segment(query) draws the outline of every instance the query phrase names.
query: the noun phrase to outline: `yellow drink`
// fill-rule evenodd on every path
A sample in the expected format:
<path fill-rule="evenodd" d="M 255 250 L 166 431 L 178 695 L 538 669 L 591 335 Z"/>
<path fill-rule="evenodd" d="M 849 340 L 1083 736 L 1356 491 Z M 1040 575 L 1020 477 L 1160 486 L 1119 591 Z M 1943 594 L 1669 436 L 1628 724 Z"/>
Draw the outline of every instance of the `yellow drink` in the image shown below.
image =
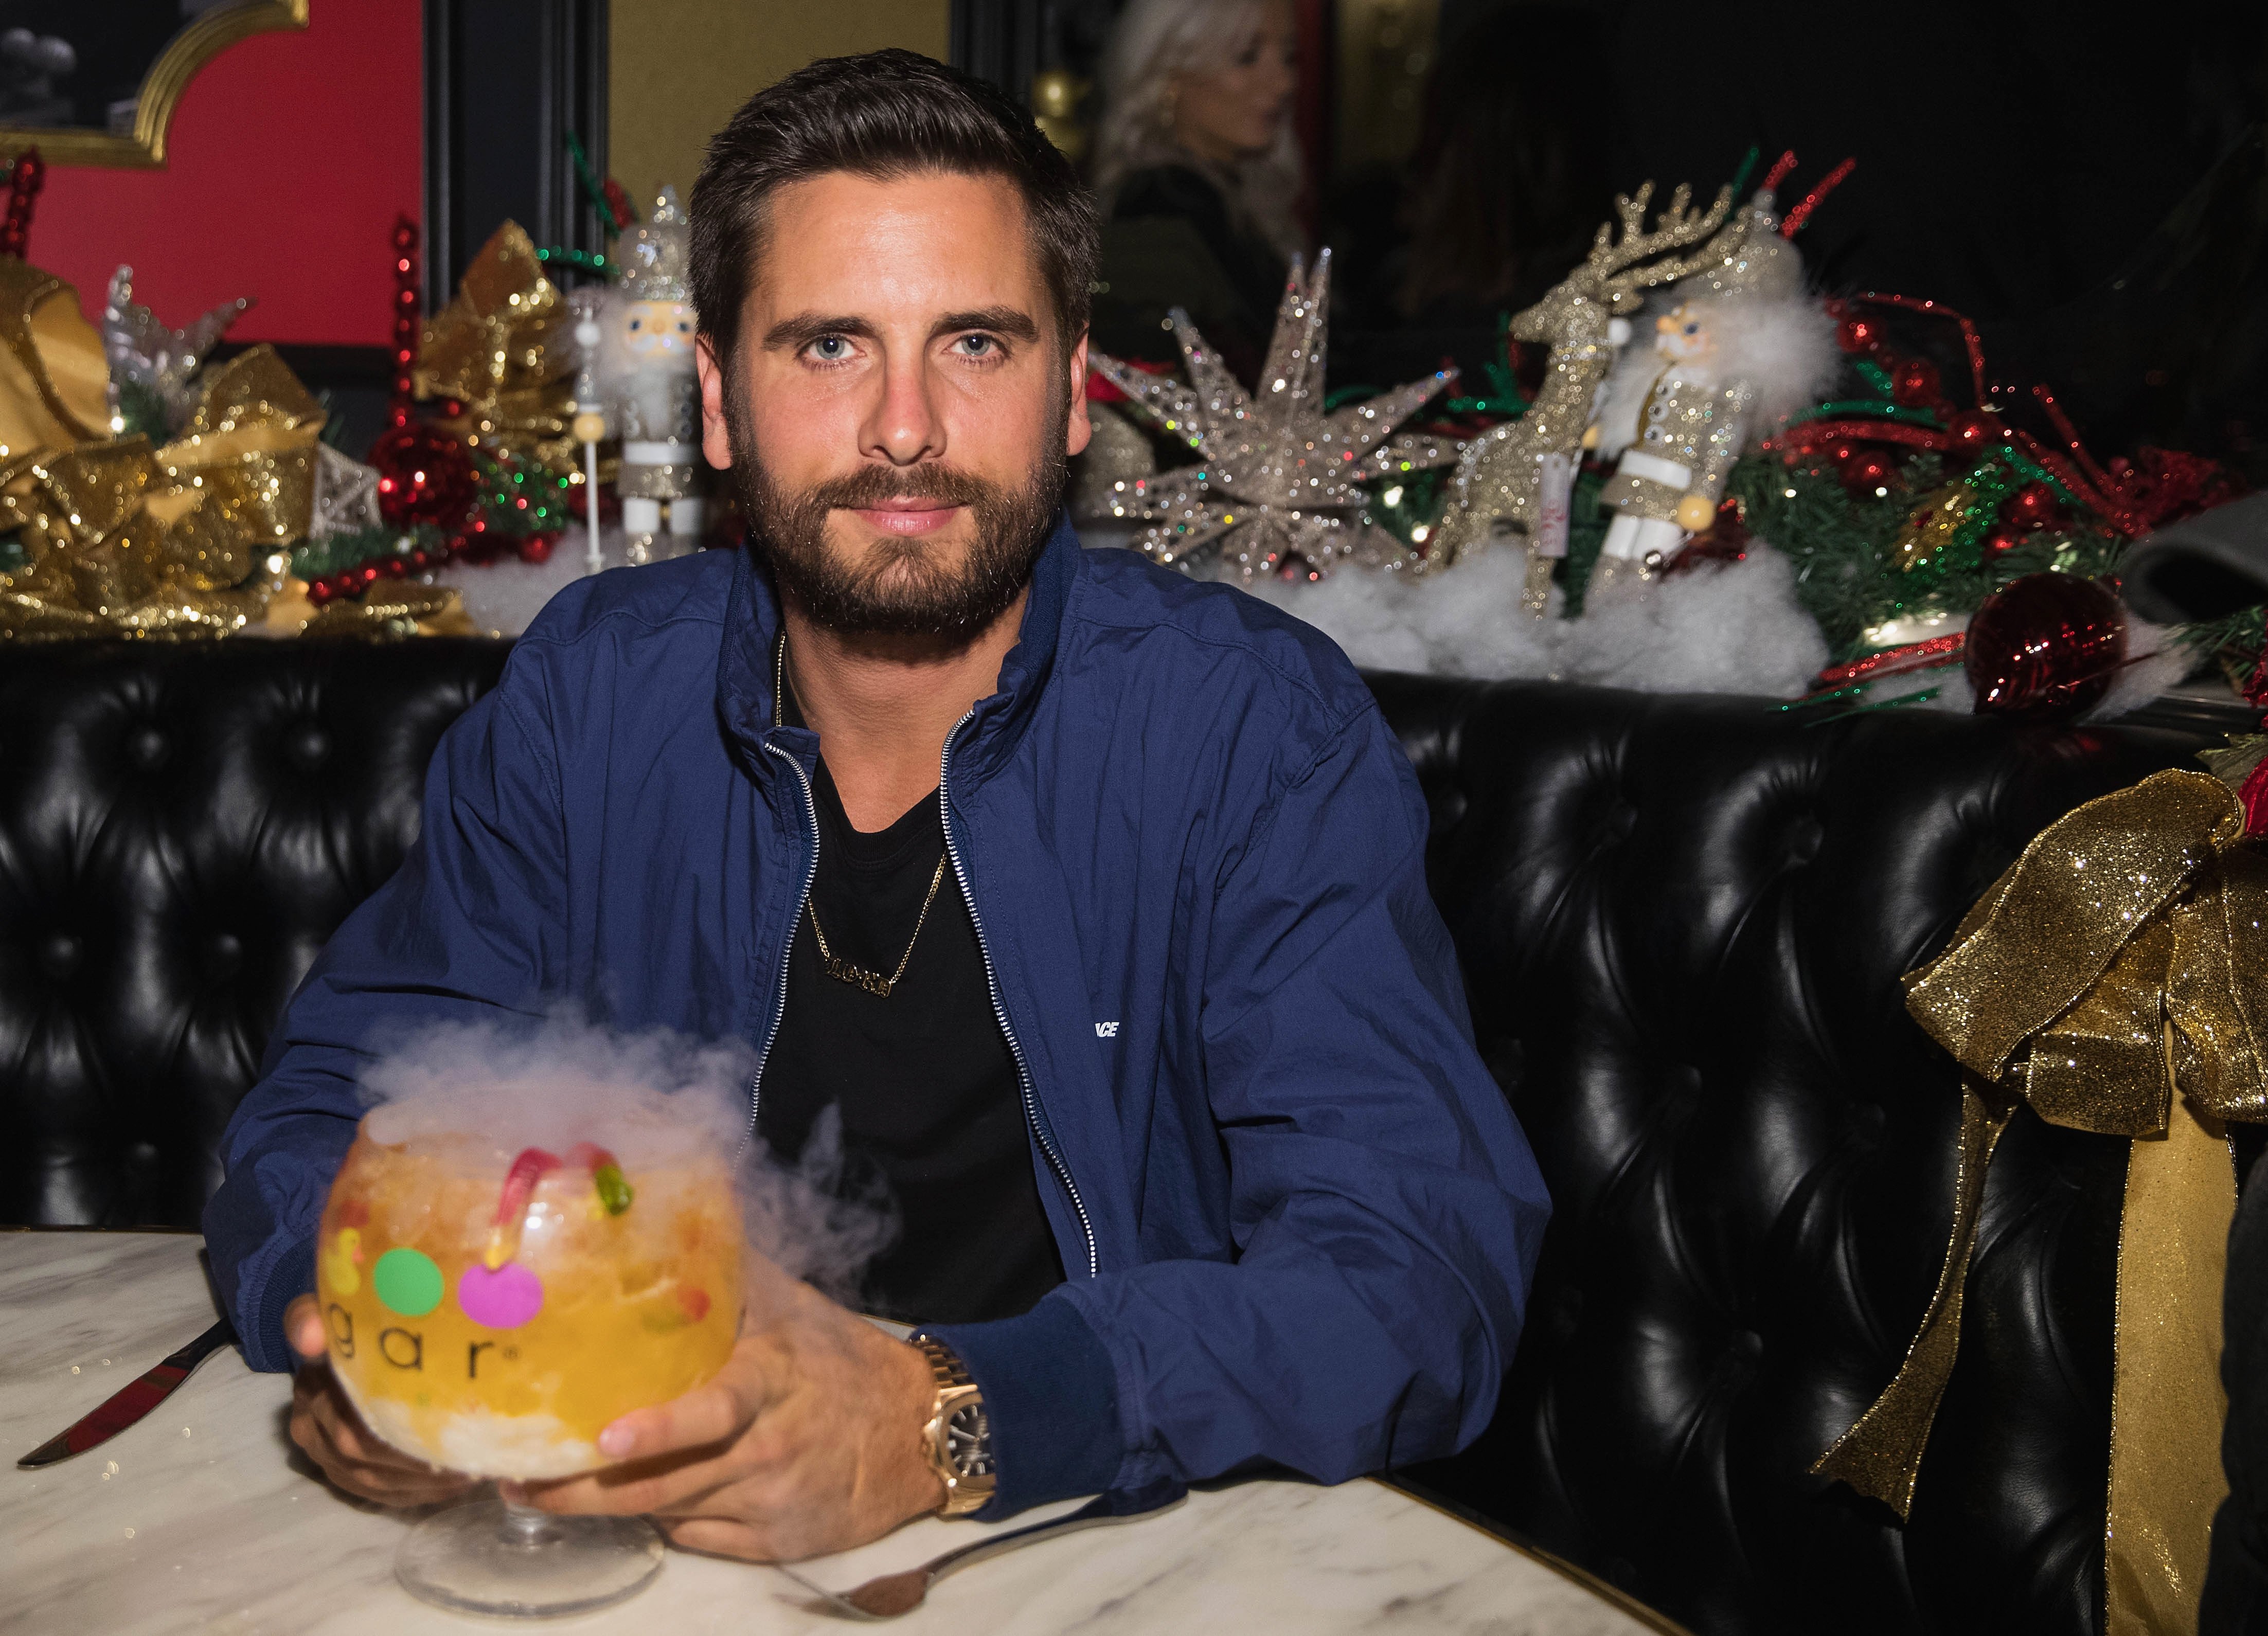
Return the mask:
<path fill-rule="evenodd" d="M 740 1317 L 742 1229 L 725 1160 L 698 1143 L 668 1142 L 644 1163 L 631 1150 L 611 1177 L 582 1148 L 550 1160 L 529 1186 L 507 1189 L 516 1155 L 489 1139 L 427 1131 L 387 1142 L 372 1136 L 383 1108 L 367 1117 L 335 1181 L 317 1240 L 317 1283 L 335 1373 L 369 1427 L 388 1443 L 435 1464 L 475 1474 L 523 1479 L 563 1476 L 609 1464 L 595 1446 L 599 1431 L 623 1412 L 670 1400 L 714 1376 L 733 1347 Z"/>

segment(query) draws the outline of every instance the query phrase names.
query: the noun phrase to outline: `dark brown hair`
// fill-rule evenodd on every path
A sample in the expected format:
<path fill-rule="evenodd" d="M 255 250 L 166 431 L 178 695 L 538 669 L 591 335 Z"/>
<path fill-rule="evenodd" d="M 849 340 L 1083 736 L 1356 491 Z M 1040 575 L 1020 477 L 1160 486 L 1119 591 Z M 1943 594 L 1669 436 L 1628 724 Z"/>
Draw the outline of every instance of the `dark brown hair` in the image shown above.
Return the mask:
<path fill-rule="evenodd" d="M 1091 288 L 1099 256 L 1099 224 L 1092 200 L 1071 164 L 1024 112 L 991 84 L 909 51 L 889 49 L 815 62 L 753 96 L 711 142 L 691 201 L 690 285 L 701 329 L 724 361 L 738 345 L 741 312 L 763 243 L 769 198 L 782 186 L 837 171 L 884 180 L 927 172 L 999 176 L 1015 184 L 1024 202 L 1030 240 L 1066 352 L 1087 327 Z"/>

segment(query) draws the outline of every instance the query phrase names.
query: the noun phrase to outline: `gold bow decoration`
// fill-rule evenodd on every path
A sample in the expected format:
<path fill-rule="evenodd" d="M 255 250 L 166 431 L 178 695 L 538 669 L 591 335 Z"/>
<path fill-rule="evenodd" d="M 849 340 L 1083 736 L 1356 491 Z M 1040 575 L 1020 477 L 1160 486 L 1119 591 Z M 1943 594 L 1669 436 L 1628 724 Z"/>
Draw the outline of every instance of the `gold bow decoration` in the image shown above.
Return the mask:
<path fill-rule="evenodd" d="M 558 476 L 579 470 L 579 447 L 568 433 L 576 360 L 563 297 L 545 275 L 535 248 L 524 230 L 507 219 L 468 266 L 456 295 L 423 328 L 413 382 L 418 397 L 447 399 L 462 405 L 462 413 L 436 419 L 434 424 L 472 443 L 492 444 L 534 460 Z"/>
<path fill-rule="evenodd" d="M 2213 1514 L 2227 1490 L 2219 1458 L 2225 1403 L 2218 1372 L 2227 1238 L 2236 1199 L 2226 1121 L 2268 1121 L 2268 859 L 2245 843 L 2245 810 L 2227 784 L 2204 774 L 2174 769 L 2080 806 L 2043 831 L 1969 913 L 1948 952 L 1906 978 L 1909 1010 L 1965 1070 L 1952 1236 L 1935 1293 L 1896 1379 L 1813 1468 L 1908 1514 L 1928 1434 L 1957 1351 L 1964 1280 L 1992 1150 L 2020 1104 L 2054 1125 L 2132 1138 L 2119 1243 L 2106 1554 L 2107 1636 L 2195 1630 Z"/>
<path fill-rule="evenodd" d="M 288 548 L 308 534 L 323 411 L 269 346 L 257 346 L 204 375 L 201 398 L 180 437 L 157 449 L 143 436 L 112 437 L 105 390 L 107 375 L 99 334 L 82 318 L 71 286 L 13 257 L 0 257 L 0 533 L 12 532 L 26 561 L 0 579 L 0 638 L 33 639 L 91 635 L 221 635 L 260 625 L 276 634 L 297 634 L 307 622 L 273 620 L 276 594 L 287 587 Z M 341 634 L 401 628 L 386 612 L 327 608 L 320 629 Z M 419 605 L 412 620 L 448 613 L 454 593 L 408 585 L 398 590 Z"/>

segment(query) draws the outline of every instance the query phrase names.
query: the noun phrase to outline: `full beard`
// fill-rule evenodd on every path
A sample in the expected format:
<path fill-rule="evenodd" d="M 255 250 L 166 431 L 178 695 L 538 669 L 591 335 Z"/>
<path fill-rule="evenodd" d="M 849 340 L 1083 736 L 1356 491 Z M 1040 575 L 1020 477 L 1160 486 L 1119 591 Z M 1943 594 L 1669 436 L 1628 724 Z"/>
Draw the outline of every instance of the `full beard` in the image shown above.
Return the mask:
<path fill-rule="evenodd" d="M 904 470 L 873 465 L 796 492 L 782 488 L 761 461 L 738 394 L 728 394 L 725 416 L 735 473 L 755 545 L 781 591 L 820 627 L 844 635 L 969 636 L 991 626 L 1019 598 L 1049 535 L 1065 485 L 1067 400 L 1057 401 L 1029 481 L 1019 488 L 993 484 L 953 466 L 926 464 Z M 903 498 L 968 508 L 975 535 L 957 565 L 947 559 L 952 548 L 925 538 L 882 536 L 853 561 L 829 549 L 826 537 L 828 517 L 835 510 L 874 508 Z"/>

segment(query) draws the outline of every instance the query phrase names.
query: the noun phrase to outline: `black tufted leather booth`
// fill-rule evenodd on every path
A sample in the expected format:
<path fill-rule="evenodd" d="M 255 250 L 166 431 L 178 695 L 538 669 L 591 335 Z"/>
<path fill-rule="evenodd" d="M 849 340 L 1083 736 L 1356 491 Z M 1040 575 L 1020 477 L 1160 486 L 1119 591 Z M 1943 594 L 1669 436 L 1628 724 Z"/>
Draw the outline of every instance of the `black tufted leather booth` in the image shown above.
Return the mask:
<path fill-rule="evenodd" d="M 2099 1629 L 2112 1283 L 2124 1144 L 2017 1118 L 1992 1168 L 1959 1368 L 1941 1408 L 1911 1524 L 1803 1471 L 1891 1376 L 1933 1287 L 1948 1234 L 1957 1087 L 1949 1065 L 1905 1018 L 1896 976 L 1940 947 L 1963 910 L 2040 826 L 2080 801 L 2189 757 L 2196 737 L 2143 730 L 2027 732 L 1977 721 L 1891 712 L 1813 726 L 1751 701 L 1378 676 L 1372 683 L 1416 762 L 1435 816 L 1432 880 L 1462 954 L 1480 1040 L 1535 1144 L 1557 1203 L 1526 1334 L 1494 1426 L 1473 1450 L 1402 1478 L 1561 1554 L 1702 1632 L 2091 1632 Z M 0 1221 L 192 1226 L 215 1180 L 214 1144 L 285 998 L 333 927 L 391 871 L 414 833 L 423 767 L 440 730 L 497 679 L 504 644 L 430 641 L 394 647 L 87 645 L 0 649 Z"/>
<path fill-rule="evenodd" d="M 1557 1206 L 1525 1334 L 1493 1427 L 1463 1456 L 1403 1474 L 1413 1487 L 1460 1502 L 1705 1632 L 2079 1632 L 2100 1630 L 2114 1266 L 2126 1143 L 2016 1119 L 1992 1167 L 1957 1368 L 1938 1415 L 1910 1523 L 1805 1470 L 1895 1373 L 1941 1266 L 1950 1221 L 1958 1089 L 1954 1067 L 1905 1016 L 1898 976 L 1941 948 L 1963 912 L 2039 828 L 2076 803 L 2192 756 L 2195 737 L 2146 730 L 2023 731 L 1979 719 L 1881 712 L 1811 727 L 1753 701 L 1375 677 L 1372 685 L 1416 762 L 1434 815 L 1430 879 L 1461 950 L 1479 1041 L 1536 1148 Z"/>
<path fill-rule="evenodd" d="M 193 1227 L 217 1180 L 217 1142 L 234 1105 L 253 1080 L 270 1028 L 309 964 L 346 913 L 392 873 L 416 832 L 424 768 L 441 731 L 497 677 L 509 648 L 497 642 L 433 640 L 380 649 L 354 644 L 60 644 L 0 647 L 0 1221 Z"/>

